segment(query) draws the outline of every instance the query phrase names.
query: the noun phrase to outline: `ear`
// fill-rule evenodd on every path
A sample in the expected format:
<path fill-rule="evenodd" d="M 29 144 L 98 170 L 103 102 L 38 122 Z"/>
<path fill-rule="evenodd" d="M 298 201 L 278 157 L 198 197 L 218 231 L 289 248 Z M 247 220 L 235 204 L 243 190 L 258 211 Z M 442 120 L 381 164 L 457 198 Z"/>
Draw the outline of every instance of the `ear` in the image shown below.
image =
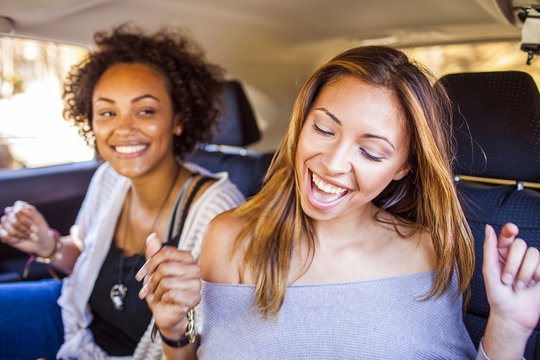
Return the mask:
<path fill-rule="evenodd" d="M 401 180 L 410 170 L 410 166 L 406 161 L 394 176 L 393 179 L 393 180 L 398 181 L 396 180 Z"/>

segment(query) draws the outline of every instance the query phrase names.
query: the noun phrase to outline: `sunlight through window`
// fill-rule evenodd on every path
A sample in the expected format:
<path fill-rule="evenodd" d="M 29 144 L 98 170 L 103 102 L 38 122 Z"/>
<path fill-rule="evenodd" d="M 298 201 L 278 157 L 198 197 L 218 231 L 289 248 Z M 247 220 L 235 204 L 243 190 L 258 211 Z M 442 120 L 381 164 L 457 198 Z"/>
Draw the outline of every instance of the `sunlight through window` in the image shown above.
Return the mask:
<path fill-rule="evenodd" d="M 63 105 L 61 98 L 63 81 L 71 66 L 81 61 L 88 53 L 87 49 L 67 45 L 6 37 L 0 37 L 0 168 L 14 169 L 24 167 L 37 167 L 89 160 L 94 157 L 94 150 L 89 148 L 78 134 L 76 129 L 63 119 L 62 112 Z"/>

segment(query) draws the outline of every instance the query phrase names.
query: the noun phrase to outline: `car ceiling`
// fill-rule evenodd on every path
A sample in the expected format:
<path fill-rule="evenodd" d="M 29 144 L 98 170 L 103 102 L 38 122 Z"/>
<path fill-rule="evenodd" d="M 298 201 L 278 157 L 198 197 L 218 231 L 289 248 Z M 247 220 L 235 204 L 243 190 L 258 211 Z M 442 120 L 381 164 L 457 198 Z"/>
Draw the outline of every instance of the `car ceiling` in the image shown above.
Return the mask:
<path fill-rule="evenodd" d="M 1 0 L 0 15 L 12 19 L 12 28 L 2 30 L 16 36 L 66 42 L 92 48 L 92 33 L 129 21 L 150 30 L 165 26 L 184 26 L 205 49 L 209 59 L 225 67 L 229 76 L 240 80 L 247 88 L 266 137 L 281 136 L 295 97 L 301 85 L 314 67 L 340 51 L 358 45 L 378 43 L 401 46 L 495 40 L 519 40 L 520 29 L 510 24 L 500 9 L 503 0 L 315 0 L 87 0 Z M 277 118 L 282 119 L 279 126 L 267 126 Z"/>

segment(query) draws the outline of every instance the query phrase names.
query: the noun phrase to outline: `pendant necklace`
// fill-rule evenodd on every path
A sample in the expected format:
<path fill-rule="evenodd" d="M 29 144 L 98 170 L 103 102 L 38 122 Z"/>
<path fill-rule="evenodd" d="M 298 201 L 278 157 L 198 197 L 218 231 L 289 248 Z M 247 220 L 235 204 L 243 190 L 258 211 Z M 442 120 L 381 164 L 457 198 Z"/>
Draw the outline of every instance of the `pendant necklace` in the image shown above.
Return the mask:
<path fill-rule="evenodd" d="M 122 249 L 120 249 L 121 253 L 119 262 L 118 281 L 110 290 L 110 297 L 115 309 L 121 312 L 124 308 L 124 300 L 128 290 L 126 285 L 133 276 L 137 263 L 135 262 L 131 268 L 125 281 L 122 279 L 124 263 L 124 250 L 126 243 L 130 213 L 130 200 L 128 197 L 126 207 L 126 217 Z M 180 170 L 181 165 L 178 165 L 175 176 L 166 196 L 161 205 L 153 222 L 150 230 L 150 234 L 152 233 L 156 224 L 177 180 Z M 143 248 L 144 250 L 145 243 L 144 242 Z"/>

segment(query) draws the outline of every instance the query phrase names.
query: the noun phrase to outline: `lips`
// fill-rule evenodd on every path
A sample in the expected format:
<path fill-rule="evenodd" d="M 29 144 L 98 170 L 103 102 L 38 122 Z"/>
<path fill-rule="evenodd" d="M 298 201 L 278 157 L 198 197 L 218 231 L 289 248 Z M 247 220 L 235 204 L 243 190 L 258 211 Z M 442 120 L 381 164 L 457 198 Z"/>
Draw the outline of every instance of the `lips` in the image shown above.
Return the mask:
<path fill-rule="evenodd" d="M 331 183 L 325 180 L 313 172 L 310 172 L 310 187 L 308 193 L 308 201 L 316 208 L 323 210 L 333 207 L 349 193 L 349 189 Z"/>

